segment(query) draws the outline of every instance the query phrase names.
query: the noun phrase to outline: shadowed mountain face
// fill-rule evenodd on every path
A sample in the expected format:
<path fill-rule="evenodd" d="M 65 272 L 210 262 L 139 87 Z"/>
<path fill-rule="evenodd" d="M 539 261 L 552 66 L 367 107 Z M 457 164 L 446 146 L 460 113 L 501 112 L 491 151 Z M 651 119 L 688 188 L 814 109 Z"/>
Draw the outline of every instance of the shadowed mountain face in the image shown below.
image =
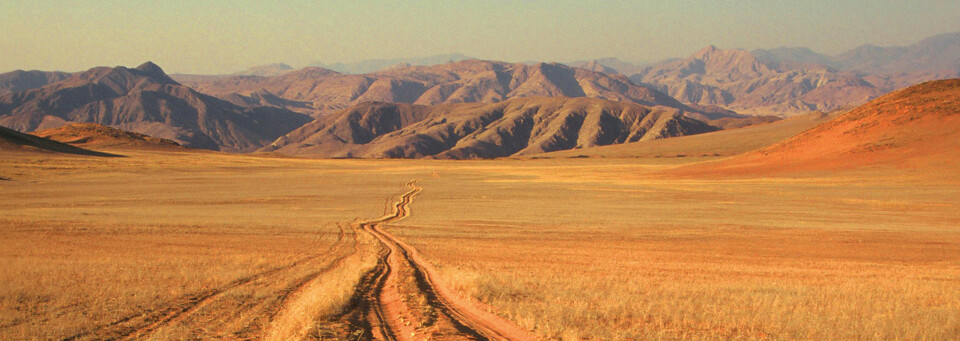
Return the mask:
<path fill-rule="evenodd" d="M 702 122 L 685 116 L 678 110 L 670 108 L 653 108 L 626 102 L 617 102 L 592 98 L 562 98 L 518 98 L 491 104 L 470 103 L 429 106 L 375 102 L 362 103 L 321 120 L 312 122 L 288 134 L 262 150 L 287 154 L 326 157 L 403 158 L 431 157 L 461 159 L 513 156 L 688 135 L 712 131 L 717 129 Z"/>
<path fill-rule="evenodd" d="M 0 95 L 5 93 L 21 91 L 38 88 L 54 82 L 60 81 L 71 76 L 71 74 L 63 72 L 27 71 L 19 70 L 0 74 Z"/>
<path fill-rule="evenodd" d="M 10 93 L 0 96 L 0 124 L 21 131 L 54 128 L 70 122 L 89 122 L 103 124 L 160 138 L 166 138 L 191 147 L 234 152 L 253 151 L 309 121 L 307 116 L 279 108 L 256 106 L 245 107 L 199 93 L 174 81 L 153 63 L 148 62 L 134 69 L 122 67 L 99 67 L 35 89 Z"/>
<path fill-rule="evenodd" d="M 319 68 L 308 68 L 273 77 L 233 76 L 177 76 L 181 82 L 199 91 L 220 97 L 227 97 L 235 93 L 244 95 L 263 90 L 288 100 L 312 103 L 316 111 L 314 116 L 337 111 L 367 101 L 432 105 L 448 103 L 497 102 L 519 97 L 595 97 L 618 101 L 627 101 L 650 106 L 657 105 L 691 110 L 666 94 L 648 87 L 635 85 L 622 75 L 613 75 L 556 64 L 543 64 L 530 65 L 474 60 L 432 66 L 415 66 L 361 75 L 346 75 Z"/>

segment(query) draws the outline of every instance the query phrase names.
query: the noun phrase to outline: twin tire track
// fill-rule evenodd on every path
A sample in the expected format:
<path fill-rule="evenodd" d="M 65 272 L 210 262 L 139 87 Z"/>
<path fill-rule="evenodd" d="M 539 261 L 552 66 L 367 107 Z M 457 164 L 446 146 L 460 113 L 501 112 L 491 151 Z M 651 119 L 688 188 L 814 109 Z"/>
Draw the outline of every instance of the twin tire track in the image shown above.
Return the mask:
<path fill-rule="evenodd" d="M 359 223 L 361 229 L 377 238 L 386 251 L 382 252 L 377 267 L 357 289 L 366 292 L 357 306 L 361 310 L 353 315 L 365 316 L 372 340 L 472 339 L 477 340 L 537 340 L 534 336 L 526 330 L 491 312 L 489 307 L 482 307 L 465 299 L 436 280 L 439 276 L 435 268 L 420 255 L 416 249 L 385 230 L 384 225 L 403 219 L 410 214 L 409 206 L 416 195 L 422 191 L 415 180 L 406 184 L 410 188 L 393 207 L 393 212 L 381 218 Z M 415 285 L 402 285 L 405 279 L 409 282 L 411 278 L 401 278 L 402 274 L 410 275 Z M 437 316 L 423 316 L 423 311 L 432 311 Z M 402 299 L 410 296 L 427 298 L 423 300 Z"/>

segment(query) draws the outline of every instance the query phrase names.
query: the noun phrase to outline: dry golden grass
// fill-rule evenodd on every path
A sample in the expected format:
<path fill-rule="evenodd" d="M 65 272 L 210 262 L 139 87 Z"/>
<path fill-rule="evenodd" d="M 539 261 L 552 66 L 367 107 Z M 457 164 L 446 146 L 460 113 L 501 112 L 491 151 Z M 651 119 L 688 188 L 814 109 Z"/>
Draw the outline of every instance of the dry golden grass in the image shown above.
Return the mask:
<path fill-rule="evenodd" d="M 534 161 L 461 163 L 420 182 L 425 189 L 414 206 L 415 212 L 396 233 L 406 239 L 439 265 L 448 283 L 496 308 L 503 314 L 549 339 L 952 339 L 960 335 L 960 191 L 956 182 L 930 183 L 907 172 L 872 170 L 861 174 L 771 179 L 709 180 L 647 180 L 641 175 L 664 166 L 645 166 L 622 160 L 545 160 Z"/>
<path fill-rule="evenodd" d="M 365 251 L 354 257 L 350 228 L 339 245 L 337 224 L 382 214 L 385 200 L 399 191 L 409 175 L 383 176 L 376 168 L 396 166 L 358 162 L 332 162 L 271 159 L 203 153 L 145 153 L 125 150 L 126 158 L 92 158 L 33 153 L 6 154 L 0 160 L 0 176 L 11 180 L 0 181 L 0 234 L 4 247 L 0 249 L 0 339 L 45 339 L 78 336 L 82 338 L 115 338 L 160 323 L 132 336 L 142 338 L 177 339 L 188 337 L 256 338 L 265 332 L 286 301 L 310 296 L 320 288 L 337 287 L 326 296 L 307 305 L 313 317 L 335 312 L 352 292 L 349 282 L 361 276 L 370 258 Z M 340 256 L 349 256 L 318 280 L 305 282 Z"/>
<path fill-rule="evenodd" d="M 381 216 L 387 200 L 404 191 L 403 183 L 417 177 L 423 190 L 413 203 L 411 216 L 387 229 L 409 242 L 440 268 L 445 282 L 499 310 L 502 314 L 548 339 L 956 339 L 960 332 L 960 181 L 941 173 L 934 182 L 911 170 L 871 169 L 843 173 L 799 174 L 781 178 L 717 180 L 651 178 L 647 175 L 674 167 L 649 159 L 576 159 L 479 161 L 307 160 L 222 155 L 213 153 L 124 152 L 128 158 L 96 158 L 24 153 L 0 159 L 0 197 L 0 339 L 116 337 L 152 320 L 110 326 L 119 319 L 193 304 L 190 298 L 279 267 L 285 269 L 235 287 L 146 334 L 142 338 L 173 339 L 196 337 L 253 338 L 323 338 L 326 316 L 337 313 L 363 270 L 372 266 L 368 235 L 357 235 L 359 246 L 354 250 L 350 230 L 339 244 L 337 223 Z M 315 280 L 303 281 L 328 266 Z"/>

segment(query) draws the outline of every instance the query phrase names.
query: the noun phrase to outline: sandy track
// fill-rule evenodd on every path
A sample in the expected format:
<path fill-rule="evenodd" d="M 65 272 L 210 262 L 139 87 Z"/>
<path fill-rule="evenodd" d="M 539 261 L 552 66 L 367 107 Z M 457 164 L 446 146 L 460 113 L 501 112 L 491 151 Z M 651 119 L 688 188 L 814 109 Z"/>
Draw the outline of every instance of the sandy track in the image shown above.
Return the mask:
<path fill-rule="evenodd" d="M 435 268 L 421 257 L 416 249 L 384 230 L 383 225 L 401 220 L 410 214 L 409 206 L 414 196 L 422 190 L 414 180 L 407 184 L 410 188 L 394 206 L 393 212 L 379 219 L 361 222 L 360 227 L 378 239 L 386 247 L 373 276 L 369 277 L 370 283 L 362 284 L 358 290 L 372 290 L 362 296 L 368 301 L 361 303 L 368 311 L 360 313 L 368 319 L 366 325 L 375 340 L 422 340 L 434 338 L 447 338 L 489 340 L 537 340 L 530 332 L 491 312 L 491 308 L 465 299 L 436 280 L 439 276 Z M 412 303 L 401 298 L 412 294 L 403 292 L 404 288 L 401 283 L 400 272 L 405 269 L 416 279 L 416 295 L 427 298 L 424 304 L 430 307 L 418 307 L 416 302 Z M 437 311 L 439 316 L 425 326 L 424 315 L 417 312 Z M 425 319 L 430 320 L 429 314 Z"/>

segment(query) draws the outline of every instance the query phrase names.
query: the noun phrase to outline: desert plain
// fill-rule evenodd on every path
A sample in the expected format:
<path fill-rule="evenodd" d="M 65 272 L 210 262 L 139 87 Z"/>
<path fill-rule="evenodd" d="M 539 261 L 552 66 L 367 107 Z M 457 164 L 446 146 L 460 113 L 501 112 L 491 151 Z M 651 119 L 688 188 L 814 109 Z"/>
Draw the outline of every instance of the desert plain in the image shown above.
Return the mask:
<path fill-rule="evenodd" d="M 103 157 L 6 149 L 0 159 L 0 278 L 0 339 L 378 339 L 376 324 L 349 318 L 358 303 L 356 290 L 384 257 L 384 246 L 362 224 L 388 214 L 414 185 L 417 189 L 401 219 L 385 220 L 381 228 L 416 250 L 434 270 L 436 284 L 529 332 L 524 338 L 572 340 L 695 339 L 952 339 L 960 334 L 960 175 L 951 167 L 919 169 L 890 163 L 845 169 L 766 173 L 677 172 L 776 142 L 819 123 L 810 117 L 745 128 L 758 130 L 739 147 L 717 142 L 751 130 L 734 130 L 638 143 L 633 154 L 622 145 L 575 152 L 490 160 L 324 160 L 186 150 L 108 148 L 101 151 L 123 156 Z M 413 274 L 418 266 L 411 261 L 393 269 L 401 276 L 392 285 L 416 324 L 403 326 L 412 333 L 402 339 L 485 339 L 482 333 L 457 333 L 456 318 L 444 317 L 442 301 Z"/>

